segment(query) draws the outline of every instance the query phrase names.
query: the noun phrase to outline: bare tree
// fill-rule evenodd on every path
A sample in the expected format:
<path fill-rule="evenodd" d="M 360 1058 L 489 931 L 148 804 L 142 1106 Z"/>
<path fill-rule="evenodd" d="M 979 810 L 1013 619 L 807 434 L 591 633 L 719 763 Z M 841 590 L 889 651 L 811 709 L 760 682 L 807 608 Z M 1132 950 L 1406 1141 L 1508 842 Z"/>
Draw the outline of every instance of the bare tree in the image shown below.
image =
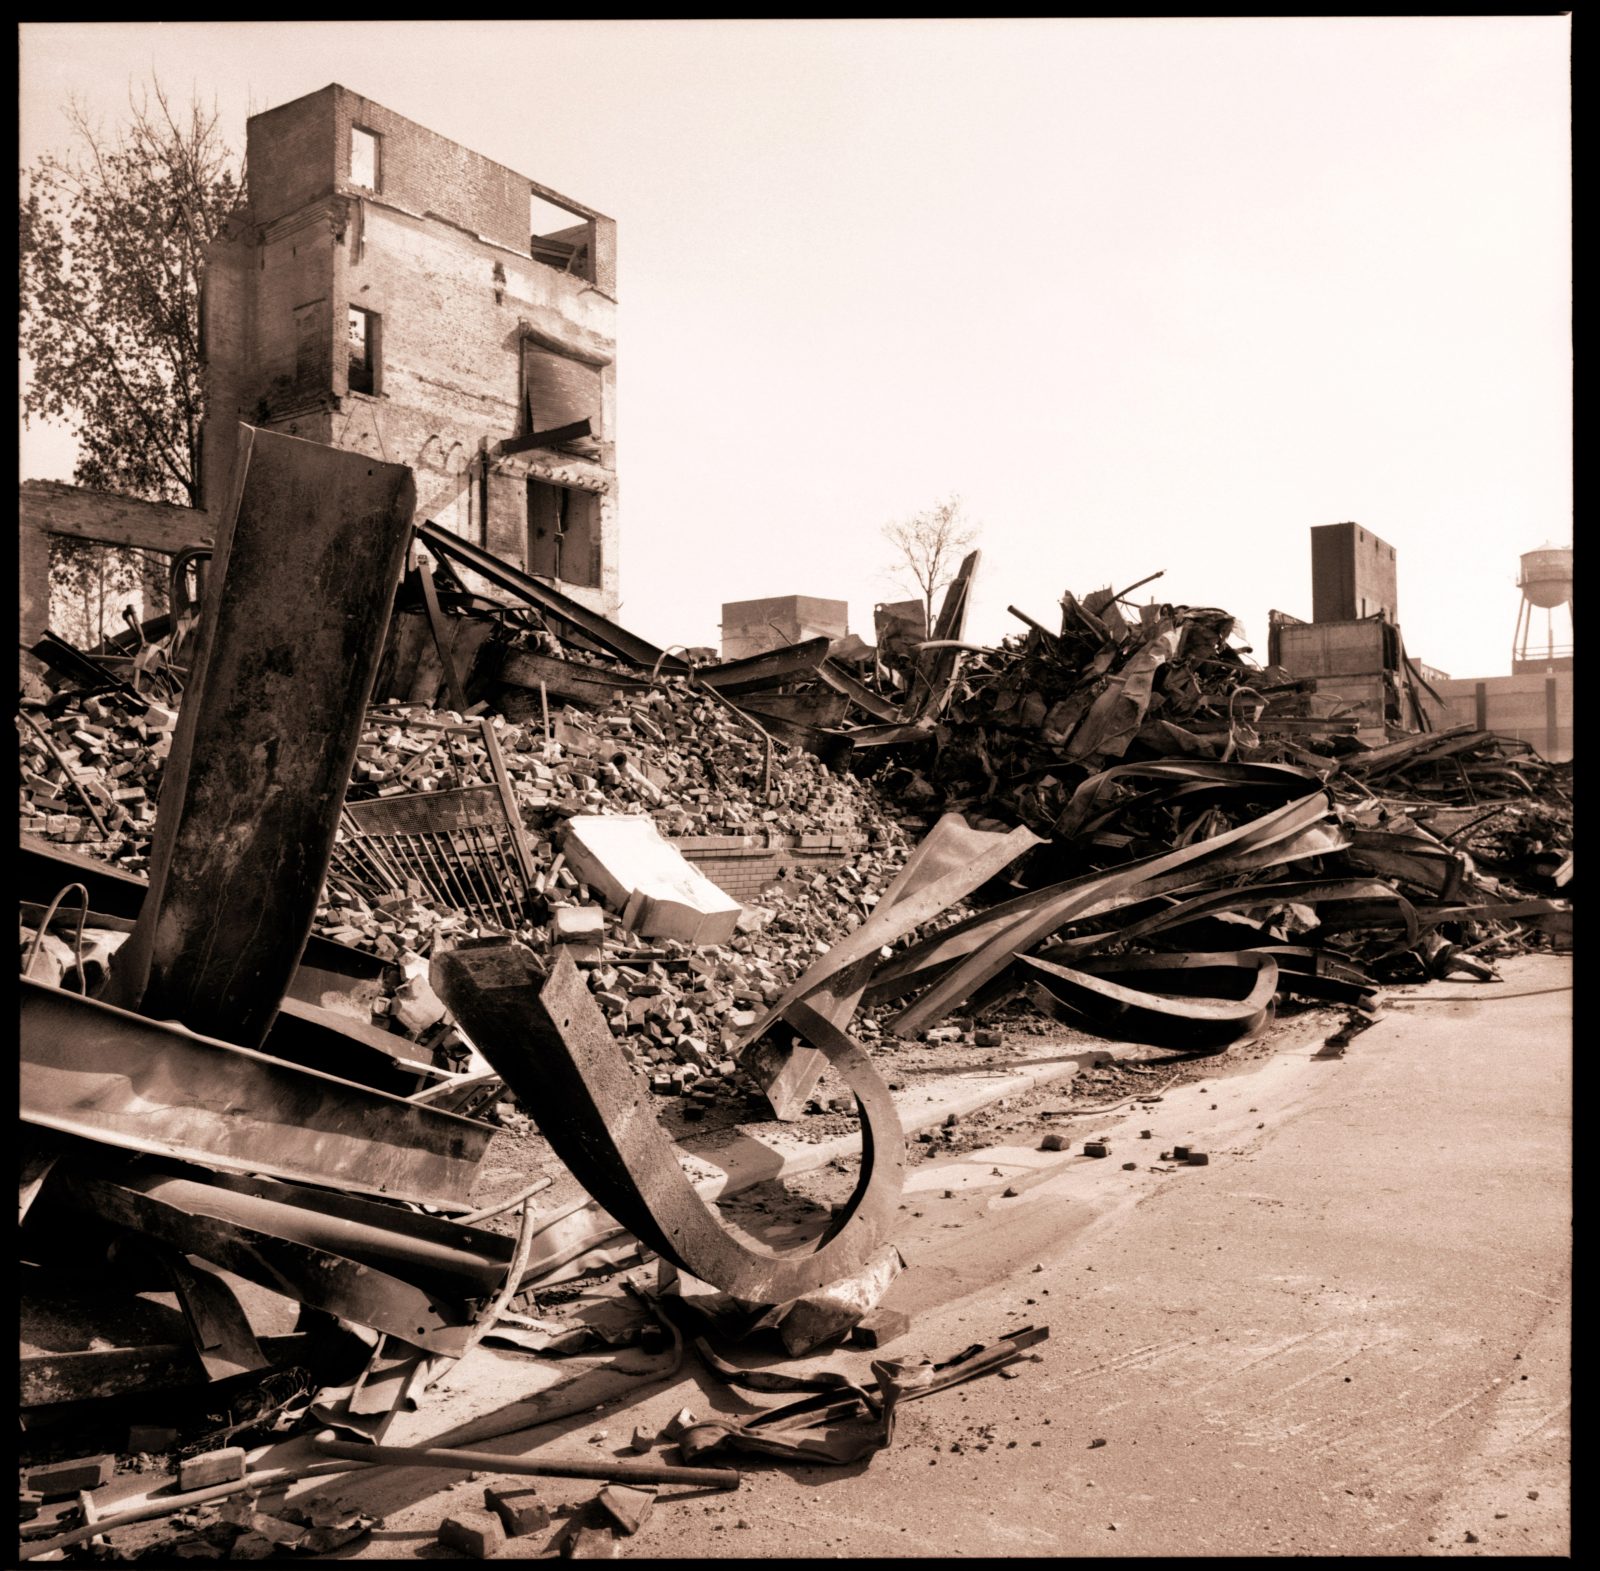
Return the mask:
<path fill-rule="evenodd" d="M 899 556 L 893 571 L 902 583 L 913 584 L 925 607 L 926 625 L 930 631 L 934 625 L 936 596 L 953 580 L 966 549 L 977 539 L 980 526 L 967 518 L 962 498 L 955 493 L 935 505 L 910 517 L 883 525 L 883 537 L 895 548 Z"/>

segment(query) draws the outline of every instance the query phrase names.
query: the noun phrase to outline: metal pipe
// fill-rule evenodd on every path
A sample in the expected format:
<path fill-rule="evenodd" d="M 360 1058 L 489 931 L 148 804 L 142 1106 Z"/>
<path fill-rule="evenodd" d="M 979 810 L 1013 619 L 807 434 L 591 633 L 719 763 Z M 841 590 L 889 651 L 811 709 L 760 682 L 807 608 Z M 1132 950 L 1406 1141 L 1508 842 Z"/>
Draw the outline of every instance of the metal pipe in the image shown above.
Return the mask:
<path fill-rule="evenodd" d="M 382 1465 L 446 1468 L 458 1470 L 490 1471 L 508 1475 L 542 1476 L 649 1483 L 674 1483 L 737 1489 L 743 1477 L 736 1469 L 687 1466 L 606 1458 L 566 1460 L 539 1456 L 510 1457 L 487 1451 L 380 1445 L 340 1441 L 331 1437 L 333 1431 L 324 1431 L 312 1441 L 318 1453 L 333 1458 Z"/>

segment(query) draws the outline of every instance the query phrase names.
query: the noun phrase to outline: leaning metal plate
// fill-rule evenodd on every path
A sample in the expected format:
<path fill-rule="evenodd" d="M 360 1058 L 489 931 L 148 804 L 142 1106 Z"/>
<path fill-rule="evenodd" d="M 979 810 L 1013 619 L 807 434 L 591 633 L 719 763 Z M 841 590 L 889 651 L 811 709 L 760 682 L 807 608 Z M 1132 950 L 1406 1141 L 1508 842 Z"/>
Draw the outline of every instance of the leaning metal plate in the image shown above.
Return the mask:
<path fill-rule="evenodd" d="M 229 1171 L 257 1174 L 465 1210 L 474 1171 L 494 1132 L 489 1126 L 73 994 L 23 978 L 19 1102 L 23 1121 L 126 1149 L 166 1155 Z"/>
<path fill-rule="evenodd" d="M 562 952 L 541 991 L 532 952 L 515 943 L 453 950 L 434 957 L 432 983 L 471 1039 L 527 1107 L 540 1110 L 538 1124 L 554 1150 L 600 1205 L 644 1243 L 690 1274 L 745 1301 L 773 1304 L 797 1298 L 860 1270 L 884 1240 L 896 1212 L 905 1166 L 904 1134 L 887 1087 L 860 1046 L 800 1002 L 790 1016 L 844 1079 L 862 1112 L 862 1159 L 855 1193 L 812 1252 L 781 1254 L 735 1239 L 706 1207 L 680 1166 L 676 1146 L 657 1122 L 655 1098 L 627 1061 L 571 957 Z"/>

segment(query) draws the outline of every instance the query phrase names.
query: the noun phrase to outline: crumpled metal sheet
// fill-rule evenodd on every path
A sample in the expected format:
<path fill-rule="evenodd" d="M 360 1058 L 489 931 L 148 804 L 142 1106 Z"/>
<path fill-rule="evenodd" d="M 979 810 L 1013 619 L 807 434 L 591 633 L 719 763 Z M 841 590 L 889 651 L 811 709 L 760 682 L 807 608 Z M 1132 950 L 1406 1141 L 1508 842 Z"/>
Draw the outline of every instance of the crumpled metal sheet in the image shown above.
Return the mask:
<path fill-rule="evenodd" d="M 24 979 L 22 983 L 20 1115 L 24 1121 L 121 1148 L 176 1157 L 227 1171 L 253 1173 L 466 1210 L 474 1170 L 495 1131 L 486 1125 L 82 997 Z"/>
<path fill-rule="evenodd" d="M 527 1107 L 552 1111 L 535 1115 L 552 1148 L 602 1207 L 663 1258 L 737 1298 L 754 1303 L 784 1303 L 860 1270 L 886 1238 L 898 1203 L 905 1161 L 903 1132 L 889 1091 L 862 1048 L 801 1001 L 792 1006 L 808 1039 L 820 1048 L 855 1096 L 862 1119 L 862 1159 L 855 1193 L 812 1252 L 782 1255 L 736 1240 L 708 1210 L 682 1170 L 674 1144 L 658 1124 L 651 1094 L 624 1056 L 574 962 L 563 950 L 541 989 L 536 958 L 522 945 L 465 946 L 434 957 L 431 981 L 469 1036 Z"/>
<path fill-rule="evenodd" d="M 786 1377 L 770 1371 L 742 1371 L 712 1356 L 707 1367 L 730 1384 L 765 1391 L 809 1391 L 815 1393 L 746 1421 L 711 1419 L 688 1427 L 679 1438 L 679 1450 L 686 1463 L 695 1464 L 727 1451 L 741 1451 L 795 1462 L 850 1466 L 892 1443 L 897 1407 L 1012 1364 L 1049 1335 L 1047 1327 L 1026 1327 L 993 1344 L 971 1346 L 944 1362 L 872 1360 L 873 1383 L 864 1387 L 817 1377 Z M 827 1424 L 867 1418 L 869 1428 L 826 1438 L 806 1438 L 804 1432 Z"/>
<path fill-rule="evenodd" d="M 1165 619 L 1109 682 L 1072 734 L 1067 745 L 1067 755 L 1075 759 L 1093 755 L 1121 756 L 1142 724 L 1151 699 L 1156 672 L 1176 655 L 1182 630 Z"/>

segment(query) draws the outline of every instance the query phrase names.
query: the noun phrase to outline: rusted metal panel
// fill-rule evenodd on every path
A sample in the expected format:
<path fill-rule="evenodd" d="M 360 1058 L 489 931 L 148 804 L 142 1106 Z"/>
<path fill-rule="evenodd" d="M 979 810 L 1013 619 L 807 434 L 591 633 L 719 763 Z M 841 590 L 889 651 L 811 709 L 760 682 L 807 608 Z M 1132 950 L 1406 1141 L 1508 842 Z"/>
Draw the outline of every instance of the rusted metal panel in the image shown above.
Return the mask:
<path fill-rule="evenodd" d="M 748 694 L 742 701 L 747 711 L 771 730 L 770 721 L 788 722 L 821 728 L 838 726 L 845 718 L 851 702 L 843 693 L 813 690 L 798 693 L 756 692 Z"/>
<path fill-rule="evenodd" d="M 171 1275 L 197 1356 L 210 1379 L 217 1380 L 268 1367 L 270 1362 L 255 1337 L 239 1301 L 227 1283 L 202 1263 L 173 1252 L 167 1252 L 162 1263 Z"/>
<path fill-rule="evenodd" d="M 173 1156 L 230 1171 L 261 1173 L 413 1201 L 467 1207 L 472 1174 L 493 1132 L 488 1126 L 323 1074 L 24 979 L 22 985 L 20 1111 L 23 1121 L 124 1148 Z"/>
<path fill-rule="evenodd" d="M 264 1040 L 307 941 L 337 832 L 337 806 L 346 790 L 409 536 L 415 489 L 409 469 L 272 432 L 243 427 L 235 506 L 213 562 L 197 653 L 166 772 L 151 859 L 151 885 L 135 931 L 119 953 L 105 996 L 114 1003 L 252 1048 Z"/>
<path fill-rule="evenodd" d="M 452 653 L 452 628 L 447 626 L 441 610 L 431 567 L 426 558 L 418 561 L 417 572 L 423 590 L 425 607 L 438 659 L 443 673 L 445 686 L 453 708 L 458 712 L 464 712 L 468 706 L 461 680 Z"/>
<path fill-rule="evenodd" d="M 917 685 L 922 691 L 907 706 L 914 719 L 930 718 L 940 712 L 945 704 L 961 655 L 958 648 L 942 647 L 919 654 L 916 669 Z M 962 638 L 971 597 L 971 588 L 982 554 L 974 549 L 963 561 L 948 588 L 932 633 L 932 640 L 942 644 L 958 643 Z"/>
<path fill-rule="evenodd" d="M 849 672 L 833 657 L 820 663 L 815 673 L 820 681 L 837 692 L 847 697 L 865 712 L 882 722 L 893 724 L 900 722 L 898 706 L 879 695 Z"/>
<path fill-rule="evenodd" d="M 542 683 L 549 698 L 606 707 L 617 694 L 635 694 L 647 691 L 649 684 L 641 677 L 544 655 L 503 645 L 493 679 L 503 684 L 537 693 Z"/>
<path fill-rule="evenodd" d="M 771 1304 L 786 1302 L 862 1269 L 885 1238 L 898 1204 L 905 1159 L 903 1134 L 892 1099 L 863 1049 L 802 1003 L 794 1005 L 801 1030 L 825 1053 L 858 1101 L 863 1124 L 861 1169 L 855 1192 L 813 1252 L 782 1255 L 734 1239 L 707 1209 L 679 1164 L 677 1150 L 657 1121 L 651 1093 L 626 1060 L 573 960 L 563 951 L 541 990 L 534 955 L 520 944 L 458 947 L 433 959 L 432 983 L 478 1047 L 528 1107 L 560 1110 L 540 1120 L 541 1132 L 594 1199 L 621 1224 L 672 1263 L 742 1300 Z"/>

